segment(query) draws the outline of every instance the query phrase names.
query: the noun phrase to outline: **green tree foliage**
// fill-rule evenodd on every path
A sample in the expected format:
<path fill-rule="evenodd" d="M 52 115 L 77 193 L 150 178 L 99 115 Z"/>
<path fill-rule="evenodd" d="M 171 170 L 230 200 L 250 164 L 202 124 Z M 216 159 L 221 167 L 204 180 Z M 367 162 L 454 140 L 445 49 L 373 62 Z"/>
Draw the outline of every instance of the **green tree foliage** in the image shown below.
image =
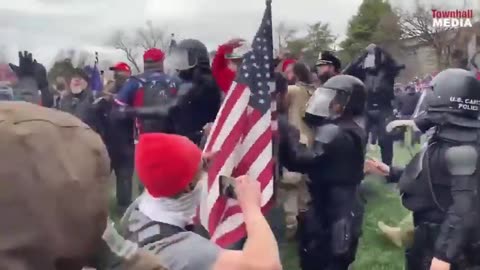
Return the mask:
<path fill-rule="evenodd" d="M 401 36 L 401 31 L 398 23 L 399 19 L 388 2 L 384 0 L 363 0 L 356 15 L 355 15 L 350 19 L 347 31 L 347 38 L 341 43 L 344 53 L 347 57 L 353 58 L 369 44 L 372 43 L 380 44 L 389 43 L 398 40 Z"/>
<path fill-rule="evenodd" d="M 287 49 L 293 56 L 301 58 L 304 62 L 310 65 L 314 64 L 320 52 L 326 50 L 332 50 L 332 47 L 335 42 L 337 37 L 333 35 L 328 23 L 318 22 L 308 26 L 307 34 L 303 36 L 298 38 L 294 38 L 287 40 Z"/>
<path fill-rule="evenodd" d="M 51 68 L 48 73 L 48 77 L 49 83 L 51 86 L 55 81 L 57 77 L 62 77 L 68 80 L 70 79 L 75 70 L 75 68 L 72 63 L 70 59 L 67 58 L 67 59 L 55 62 L 53 66 Z"/>

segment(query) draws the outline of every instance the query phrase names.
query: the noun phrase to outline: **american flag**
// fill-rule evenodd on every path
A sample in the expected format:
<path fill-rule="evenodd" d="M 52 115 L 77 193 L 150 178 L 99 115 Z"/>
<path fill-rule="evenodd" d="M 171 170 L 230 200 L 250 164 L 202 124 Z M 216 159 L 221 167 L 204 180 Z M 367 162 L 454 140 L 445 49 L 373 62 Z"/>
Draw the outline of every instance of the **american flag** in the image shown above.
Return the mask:
<path fill-rule="evenodd" d="M 226 247 L 237 242 L 246 236 L 245 224 L 241 210 L 236 200 L 229 199 L 219 194 L 219 176 L 223 175 L 236 177 L 245 174 L 260 182 L 262 191 L 262 211 L 268 209 L 273 196 L 273 181 L 274 173 L 273 144 L 272 140 L 276 126 L 274 116 L 275 106 L 274 99 L 272 98 L 275 87 L 273 73 L 273 49 L 272 32 L 271 1 L 269 0 L 259 29 L 253 40 L 251 50 L 244 57 L 243 62 L 238 71 L 237 76 L 228 93 L 213 125 L 205 146 L 205 152 L 217 152 L 207 174 L 208 188 L 204 188 L 204 192 L 199 212 L 200 222 L 209 232 L 212 240 L 221 246 Z"/>

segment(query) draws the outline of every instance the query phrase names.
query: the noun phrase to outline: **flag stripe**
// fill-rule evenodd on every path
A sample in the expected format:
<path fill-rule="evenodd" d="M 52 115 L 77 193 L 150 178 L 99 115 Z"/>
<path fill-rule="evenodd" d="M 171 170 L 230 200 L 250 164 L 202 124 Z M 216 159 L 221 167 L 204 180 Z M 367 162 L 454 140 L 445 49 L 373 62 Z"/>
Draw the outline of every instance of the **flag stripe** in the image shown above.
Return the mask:
<path fill-rule="evenodd" d="M 250 175 L 254 180 L 258 180 L 263 188 L 262 189 L 262 205 L 266 204 L 273 194 L 273 184 L 267 190 L 266 187 L 268 186 L 268 182 L 272 182 L 273 176 L 273 162 L 271 158 L 272 149 L 271 144 L 264 148 L 262 152 L 257 157 L 255 164 L 259 164 L 255 168 L 250 171 Z M 226 218 L 231 215 L 231 214 L 240 213 L 240 208 L 237 205 L 230 207 L 230 209 L 224 209 Z M 238 223 L 231 224 L 234 227 L 240 225 L 242 221 Z M 225 222 L 230 222 L 232 223 L 238 219 L 234 219 L 232 222 L 226 219 Z"/>
<path fill-rule="evenodd" d="M 225 206 L 225 198 L 217 198 L 220 196 L 215 196 L 213 195 L 219 192 L 219 185 L 218 178 L 221 173 L 228 171 L 227 168 L 231 167 L 232 171 L 234 166 L 233 161 L 232 154 L 241 138 L 241 132 L 240 132 L 245 124 L 245 118 L 246 110 L 241 115 L 240 119 L 233 128 L 230 136 L 226 138 L 221 148 L 222 150 L 216 156 L 208 171 L 208 189 L 210 193 L 208 197 L 208 202 L 214 202 L 210 212 L 210 216 L 208 224 L 208 229 L 210 233 L 214 232 L 215 228 L 222 217 Z M 233 162 L 225 162 L 230 158 Z M 214 192 L 210 192 L 213 188 Z"/>
<path fill-rule="evenodd" d="M 267 119 L 262 119 L 253 126 L 251 133 L 249 132 L 242 143 L 243 152 L 241 159 L 239 163 L 232 174 L 234 176 L 238 176 L 246 174 L 254 162 L 256 157 L 261 149 L 271 142 L 271 133 L 267 133 L 270 127 L 270 120 L 264 121 Z M 255 112 L 255 118 L 262 116 Z M 265 115 L 261 118 L 268 118 L 268 115 Z"/>
<path fill-rule="evenodd" d="M 205 152 L 217 151 L 220 145 L 225 139 L 230 132 L 229 128 L 232 128 L 237 119 L 236 118 L 241 116 L 246 107 L 248 103 L 248 94 L 246 90 L 246 86 L 241 85 L 237 84 L 233 84 L 229 94 L 230 98 L 225 100 L 219 112 L 219 116 L 215 121 L 210 135 L 206 144 Z"/>
<path fill-rule="evenodd" d="M 206 177 L 202 180 L 207 188 L 202 193 L 202 200 L 199 212 L 202 225 L 207 228 L 211 236 L 211 240 L 223 247 L 226 247 L 241 239 L 246 233 L 243 215 L 236 200 L 227 198 L 224 194 L 220 194 L 219 176 L 238 176 L 242 174 L 248 174 L 252 179 L 260 182 L 262 201 L 262 213 L 271 206 L 273 195 L 273 180 L 275 159 L 273 157 L 273 139 L 276 115 L 275 116 L 276 106 L 274 98 L 273 65 L 273 49 L 271 7 L 270 2 L 267 2 L 267 6 L 260 26 L 252 43 L 252 49 L 244 55 L 235 80 L 231 87 L 217 116 L 206 144 L 205 152 L 217 152 Z"/>

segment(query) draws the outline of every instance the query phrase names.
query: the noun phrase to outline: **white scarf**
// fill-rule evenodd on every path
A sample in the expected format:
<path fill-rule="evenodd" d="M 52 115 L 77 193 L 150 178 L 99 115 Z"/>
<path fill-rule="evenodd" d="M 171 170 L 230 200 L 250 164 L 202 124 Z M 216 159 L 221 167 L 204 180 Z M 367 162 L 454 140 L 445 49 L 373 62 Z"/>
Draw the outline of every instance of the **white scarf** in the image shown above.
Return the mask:
<path fill-rule="evenodd" d="M 139 199 L 139 203 L 138 207 L 141 213 L 142 213 L 149 218 L 154 221 L 160 222 L 184 228 L 191 223 L 194 216 L 201 197 L 201 189 L 202 185 L 199 183 L 192 192 L 187 193 L 178 198 L 173 199 L 171 198 L 155 198 L 146 191 L 141 196 Z"/>

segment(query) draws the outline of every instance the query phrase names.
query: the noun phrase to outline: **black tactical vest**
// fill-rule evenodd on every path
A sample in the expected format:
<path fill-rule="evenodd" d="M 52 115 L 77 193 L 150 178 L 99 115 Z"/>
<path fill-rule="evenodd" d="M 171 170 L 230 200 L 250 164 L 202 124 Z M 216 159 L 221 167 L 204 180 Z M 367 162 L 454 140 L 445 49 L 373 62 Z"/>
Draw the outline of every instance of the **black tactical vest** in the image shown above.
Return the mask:
<path fill-rule="evenodd" d="M 437 223 L 443 221 L 447 210 L 452 203 L 451 188 L 451 182 L 452 178 L 446 164 L 445 155 L 446 151 L 452 146 L 471 145 L 475 147 L 480 151 L 480 131 L 473 129 L 461 129 L 457 127 L 445 128 L 440 131 L 437 131 L 428 142 L 406 167 L 399 181 L 399 188 L 402 195 L 402 202 L 405 207 L 415 213 L 415 217 L 419 220 Z M 480 170 L 476 170 L 474 177 L 480 179 Z"/>

